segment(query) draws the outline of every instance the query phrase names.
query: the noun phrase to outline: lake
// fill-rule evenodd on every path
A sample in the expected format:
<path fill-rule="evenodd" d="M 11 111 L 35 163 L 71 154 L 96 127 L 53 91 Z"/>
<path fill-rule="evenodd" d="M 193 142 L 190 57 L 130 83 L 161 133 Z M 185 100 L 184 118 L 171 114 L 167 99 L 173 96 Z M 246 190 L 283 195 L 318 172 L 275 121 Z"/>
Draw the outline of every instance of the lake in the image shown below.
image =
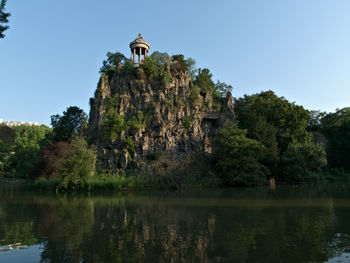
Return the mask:
<path fill-rule="evenodd" d="M 75 195 L 59 195 L 29 191 L 16 186 L 0 186 L 0 262 L 198 262 L 350 262 L 350 184 L 339 183 L 324 185 L 280 186 L 271 191 L 268 187 L 192 190 L 169 192 L 155 192 L 149 191 Z"/>

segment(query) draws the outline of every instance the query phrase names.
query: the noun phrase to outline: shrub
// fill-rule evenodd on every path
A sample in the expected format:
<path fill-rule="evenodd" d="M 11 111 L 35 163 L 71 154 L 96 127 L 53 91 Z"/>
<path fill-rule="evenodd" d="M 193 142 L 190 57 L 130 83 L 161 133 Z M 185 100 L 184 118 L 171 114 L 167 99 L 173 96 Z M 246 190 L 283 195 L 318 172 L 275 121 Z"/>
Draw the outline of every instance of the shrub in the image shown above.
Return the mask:
<path fill-rule="evenodd" d="M 31 172 L 31 178 L 35 179 L 39 177 L 42 178 L 47 178 L 51 179 L 56 178 L 60 178 L 61 176 L 60 172 L 65 160 L 65 158 L 72 149 L 72 146 L 67 142 L 58 142 L 56 143 L 52 143 L 43 147 L 42 150 L 41 157 L 35 162 L 34 168 Z"/>
<path fill-rule="evenodd" d="M 159 70 L 156 61 L 151 57 L 147 57 L 143 60 L 145 61 L 140 65 L 140 69 L 143 69 L 147 77 L 154 77 L 159 75 Z"/>
<path fill-rule="evenodd" d="M 122 75 L 126 75 L 129 74 L 135 76 L 136 76 L 137 70 L 136 66 L 135 68 L 132 62 L 128 60 L 128 61 L 125 62 L 121 70 Z"/>
<path fill-rule="evenodd" d="M 118 94 L 114 94 L 113 96 L 109 98 L 109 100 L 107 104 L 106 113 L 104 118 L 103 127 L 104 135 L 109 138 L 112 138 L 117 136 L 125 127 L 125 120 L 124 116 L 119 114 L 119 111 L 120 99 Z"/>
<path fill-rule="evenodd" d="M 62 178 L 62 181 L 59 186 L 59 190 L 63 190 L 64 191 L 69 190 L 73 190 L 81 188 L 87 180 L 90 177 L 94 174 L 95 170 L 96 154 L 94 150 L 90 149 L 84 139 L 77 137 L 71 141 L 72 148 L 69 152 L 64 158 L 64 162 L 60 171 L 60 174 Z"/>
<path fill-rule="evenodd" d="M 191 125 L 191 118 L 187 117 L 185 117 L 184 126 L 185 129 L 189 129 Z"/>
<path fill-rule="evenodd" d="M 190 95 L 190 99 L 194 104 L 198 103 L 198 102 L 200 98 L 200 89 L 197 85 L 193 85 L 191 88 L 190 93 L 191 91 Z"/>
<path fill-rule="evenodd" d="M 176 62 L 173 66 L 173 68 L 177 71 L 183 71 L 183 72 L 187 71 L 187 64 L 185 58 L 184 60 L 184 55 L 180 54 L 176 54 L 178 55 L 173 55 L 172 58 L 174 62 Z"/>
<path fill-rule="evenodd" d="M 146 122 L 146 118 L 143 112 L 142 111 L 138 111 L 136 115 L 131 117 L 131 119 L 127 121 L 126 126 L 126 127 L 131 133 L 135 133 L 136 132 L 144 127 Z"/>
<path fill-rule="evenodd" d="M 129 153 L 133 153 L 135 152 L 135 148 L 134 143 L 131 137 L 128 137 L 123 140 L 124 145 L 129 152 Z"/>
<path fill-rule="evenodd" d="M 161 79 L 163 84 L 166 85 L 170 84 L 171 80 L 171 76 L 170 72 L 164 71 L 162 75 L 161 74 L 162 79 Z"/>

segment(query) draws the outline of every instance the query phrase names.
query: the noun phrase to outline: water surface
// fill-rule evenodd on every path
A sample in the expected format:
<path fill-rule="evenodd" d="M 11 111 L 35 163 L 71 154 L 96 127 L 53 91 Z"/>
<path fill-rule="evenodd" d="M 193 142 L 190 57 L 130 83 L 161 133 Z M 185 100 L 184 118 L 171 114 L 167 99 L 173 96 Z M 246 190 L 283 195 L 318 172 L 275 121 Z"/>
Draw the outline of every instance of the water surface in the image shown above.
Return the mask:
<path fill-rule="evenodd" d="M 216 189 L 175 192 L 135 192 L 82 195 L 58 195 L 51 193 L 30 192 L 25 190 L 0 186 L 0 248 L 7 249 L 9 244 L 14 249 L 0 252 L 0 262 L 270 262 L 350 262 L 350 184 L 335 184 L 334 185 L 292 186 L 279 187 L 273 191 L 266 188 L 248 188 Z"/>

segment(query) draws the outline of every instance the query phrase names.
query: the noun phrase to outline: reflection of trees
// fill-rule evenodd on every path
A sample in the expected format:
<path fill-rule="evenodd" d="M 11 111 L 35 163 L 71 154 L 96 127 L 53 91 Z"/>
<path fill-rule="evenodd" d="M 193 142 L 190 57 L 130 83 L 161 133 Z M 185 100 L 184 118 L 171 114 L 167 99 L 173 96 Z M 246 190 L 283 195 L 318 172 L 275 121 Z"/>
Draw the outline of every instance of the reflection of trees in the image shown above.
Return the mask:
<path fill-rule="evenodd" d="M 337 246 L 330 250 L 330 244 L 335 243 L 333 236 L 337 228 L 332 200 L 323 198 L 322 202 L 314 201 L 283 201 L 274 199 L 256 200 L 233 200 L 225 195 L 209 199 L 197 198 L 175 198 L 125 196 L 103 197 L 50 197 L 44 196 L 22 197 L 21 201 L 12 196 L 8 202 L 4 202 L 8 197 L 3 198 L 0 192 L 0 204 L 2 213 L 0 215 L 0 240 L 3 240 L 2 244 L 21 242 L 28 245 L 43 242 L 42 262 L 220 262 L 303 262 L 323 262 L 336 251 Z M 349 218 L 349 213 L 343 216 Z"/>

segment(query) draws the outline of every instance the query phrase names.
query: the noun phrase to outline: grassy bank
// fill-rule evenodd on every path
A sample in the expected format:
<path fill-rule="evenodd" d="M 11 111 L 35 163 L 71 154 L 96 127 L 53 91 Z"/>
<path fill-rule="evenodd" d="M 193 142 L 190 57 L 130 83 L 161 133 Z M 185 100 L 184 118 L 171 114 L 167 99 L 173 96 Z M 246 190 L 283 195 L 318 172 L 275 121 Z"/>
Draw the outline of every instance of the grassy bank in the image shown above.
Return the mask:
<path fill-rule="evenodd" d="M 188 188 L 211 187 L 218 186 L 217 180 L 206 178 L 201 178 L 184 176 L 164 175 L 160 176 L 152 175 L 136 175 L 114 174 L 97 174 L 84 181 L 77 183 L 68 190 L 69 191 L 119 191 L 145 189 L 165 190 L 172 190 Z M 62 189 L 62 179 L 53 179 L 41 178 L 32 183 L 32 187 L 37 190 L 62 191 L 67 191 L 66 189 Z"/>

